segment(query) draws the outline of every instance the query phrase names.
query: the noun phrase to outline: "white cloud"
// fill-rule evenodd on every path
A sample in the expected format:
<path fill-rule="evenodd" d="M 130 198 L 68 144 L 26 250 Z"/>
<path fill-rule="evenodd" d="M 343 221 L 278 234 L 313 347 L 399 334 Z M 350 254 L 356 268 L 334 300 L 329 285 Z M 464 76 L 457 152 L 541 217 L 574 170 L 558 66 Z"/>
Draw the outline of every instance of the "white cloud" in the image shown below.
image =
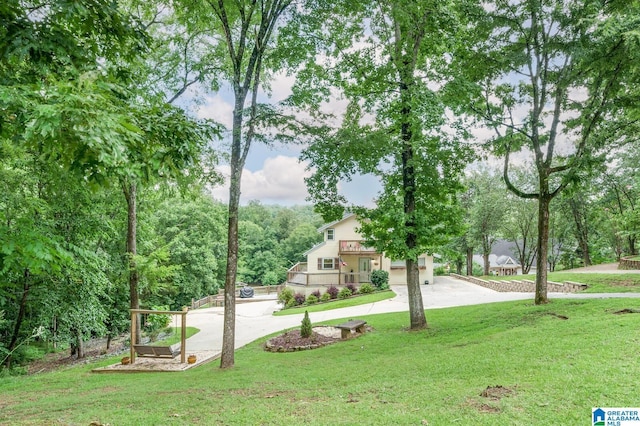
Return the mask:
<path fill-rule="evenodd" d="M 233 109 L 233 105 L 229 102 L 227 102 L 219 93 L 212 96 L 205 96 L 204 103 L 197 110 L 197 117 L 201 119 L 204 118 L 211 119 L 226 126 L 228 129 L 232 129 Z"/>
<path fill-rule="evenodd" d="M 252 200 L 258 200 L 265 204 L 278 204 L 285 205 L 304 204 L 308 193 L 303 179 L 311 174 L 305 170 L 306 165 L 294 157 L 279 155 L 279 156 L 266 158 L 263 164 L 263 168 L 254 172 L 247 169 L 243 170 L 241 186 L 241 203 L 245 204 Z M 214 198 L 228 203 L 229 195 L 228 179 L 230 172 L 229 165 L 225 165 L 217 168 L 225 177 L 226 185 L 214 188 L 211 192 Z"/>

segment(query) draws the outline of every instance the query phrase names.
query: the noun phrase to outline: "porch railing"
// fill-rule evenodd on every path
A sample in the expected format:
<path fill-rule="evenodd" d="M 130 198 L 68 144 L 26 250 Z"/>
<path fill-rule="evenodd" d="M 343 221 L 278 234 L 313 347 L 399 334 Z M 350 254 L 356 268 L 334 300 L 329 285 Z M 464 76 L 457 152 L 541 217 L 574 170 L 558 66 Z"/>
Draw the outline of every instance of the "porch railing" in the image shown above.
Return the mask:
<path fill-rule="evenodd" d="M 370 254 L 375 254 L 376 252 L 375 248 L 369 247 L 364 246 L 359 240 L 339 240 L 339 254 L 343 255 L 350 254 L 359 254 L 363 253 Z"/>
<path fill-rule="evenodd" d="M 306 263 L 300 263 L 289 269 L 287 276 L 287 282 L 294 285 L 311 286 L 345 285 L 350 283 L 357 284 L 370 282 L 370 272 L 338 272 L 336 271 L 311 273 L 307 272 Z"/>

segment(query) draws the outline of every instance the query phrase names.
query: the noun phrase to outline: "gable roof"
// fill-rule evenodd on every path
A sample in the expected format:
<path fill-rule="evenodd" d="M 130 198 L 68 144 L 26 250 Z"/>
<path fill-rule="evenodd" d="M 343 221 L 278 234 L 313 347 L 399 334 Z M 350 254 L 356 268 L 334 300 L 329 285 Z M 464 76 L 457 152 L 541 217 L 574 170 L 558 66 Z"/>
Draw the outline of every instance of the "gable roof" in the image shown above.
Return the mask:
<path fill-rule="evenodd" d="M 518 262 L 509 256 L 498 256 L 493 253 L 489 255 L 489 264 L 490 268 L 498 267 L 503 266 L 521 266 Z M 473 261 L 481 265 L 485 263 L 482 255 L 473 255 Z"/>
<path fill-rule="evenodd" d="M 339 223 L 344 221 L 355 215 L 354 213 L 345 213 L 341 219 L 328 223 L 319 228 L 318 227 L 318 232 L 322 233 L 323 232 L 327 229 L 328 229 L 334 226 Z"/>
<path fill-rule="evenodd" d="M 324 241 L 317 244 L 316 244 L 308 250 L 303 253 L 303 256 L 307 257 L 306 256 L 317 249 L 325 245 L 326 243 L 326 241 Z"/>

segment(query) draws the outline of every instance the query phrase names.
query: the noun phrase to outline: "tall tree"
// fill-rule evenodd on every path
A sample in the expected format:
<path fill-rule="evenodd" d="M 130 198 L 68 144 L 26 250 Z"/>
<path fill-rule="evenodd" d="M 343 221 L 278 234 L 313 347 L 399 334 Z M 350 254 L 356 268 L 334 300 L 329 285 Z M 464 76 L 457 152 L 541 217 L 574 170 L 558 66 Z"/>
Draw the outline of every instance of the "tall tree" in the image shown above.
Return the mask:
<path fill-rule="evenodd" d="M 599 151 L 613 141 L 629 123 L 621 120 L 613 113 L 620 105 L 620 96 L 627 86 L 623 82 L 626 77 L 625 71 L 634 67 L 632 59 L 638 18 L 638 14 L 612 10 L 610 4 L 596 0 L 583 1 L 537 0 L 496 0 L 483 3 L 483 16 L 473 30 L 475 41 L 472 46 L 459 53 L 456 58 L 467 61 L 463 68 L 477 83 L 472 109 L 495 131 L 496 137 L 493 141 L 494 152 L 504 158 L 503 175 L 508 188 L 519 197 L 538 200 L 538 229 L 535 304 L 547 303 L 547 263 L 549 232 L 549 205 L 554 198 L 589 169 L 592 162 L 598 160 Z M 534 172 L 537 183 L 535 188 L 518 187 L 512 181 L 510 172 L 511 160 L 521 151 L 530 155 L 535 166 Z M 616 122 L 617 132 L 604 131 L 603 127 L 609 119 Z"/>
<path fill-rule="evenodd" d="M 230 163 L 228 225 L 228 243 L 225 286 L 223 342 L 220 367 L 227 368 L 234 366 L 235 330 L 235 293 L 238 259 L 238 213 L 242 174 L 247 156 L 254 141 L 260 139 L 258 119 L 265 110 L 259 103 L 259 96 L 264 89 L 263 84 L 270 74 L 281 65 L 274 47 L 275 40 L 283 23 L 292 0 L 258 0 L 247 2 L 219 0 L 200 1 L 182 0 L 176 2 L 176 10 L 180 9 L 189 34 L 203 34 L 210 39 L 221 41 L 214 47 L 216 56 L 223 59 L 216 77 L 217 81 L 229 85 L 233 94 L 232 124 L 229 159 Z"/>
<path fill-rule="evenodd" d="M 328 130 L 302 155 L 316 171 L 307 181 L 312 200 L 326 219 L 337 219 L 346 207 L 361 216 L 362 232 L 370 244 L 391 258 L 405 260 L 409 305 L 410 327 L 414 331 L 427 327 L 419 281 L 418 256 L 426 251 L 433 251 L 455 233 L 460 222 L 454 194 L 460 189 L 459 176 L 466 159 L 457 133 L 446 120 L 446 108 L 438 89 L 446 80 L 443 69 L 450 41 L 457 27 L 456 15 L 450 4 L 437 1 L 415 3 L 411 1 L 339 2 L 315 1 L 306 4 L 312 11 L 304 31 L 313 33 L 313 48 L 306 69 L 300 75 L 293 99 L 307 102 L 305 106 L 318 118 L 323 118 L 316 101 L 325 99 L 332 90 L 349 101 L 346 111 L 335 126 L 335 117 L 324 121 Z M 382 189 L 376 199 L 376 207 L 358 206 L 348 202 L 339 192 L 340 179 L 348 180 L 356 174 L 369 174 L 379 177 Z"/>
<path fill-rule="evenodd" d="M 515 245 L 515 253 L 522 268 L 523 274 L 528 274 L 536 257 L 536 236 L 537 210 L 535 204 L 530 200 L 522 199 L 518 197 L 507 197 L 506 202 L 510 204 L 509 214 L 504 224 L 504 232 L 506 239 L 510 240 Z"/>
<path fill-rule="evenodd" d="M 489 258 L 493 246 L 498 239 L 504 227 L 504 220 L 506 216 L 508 208 L 506 201 L 506 191 L 497 176 L 493 175 L 487 169 L 480 172 L 475 173 L 469 177 L 469 185 L 474 186 L 472 205 L 468 212 L 470 224 L 469 231 L 472 237 L 482 249 L 484 275 L 489 275 L 490 262 Z"/>

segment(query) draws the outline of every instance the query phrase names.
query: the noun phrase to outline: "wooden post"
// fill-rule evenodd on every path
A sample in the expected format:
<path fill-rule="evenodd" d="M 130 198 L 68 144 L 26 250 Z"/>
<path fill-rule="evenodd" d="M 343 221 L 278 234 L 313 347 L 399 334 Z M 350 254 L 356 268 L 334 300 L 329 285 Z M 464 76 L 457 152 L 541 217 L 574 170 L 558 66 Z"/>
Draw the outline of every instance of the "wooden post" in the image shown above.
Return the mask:
<path fill-rule="evenodd" d="M 134 345 L 136 333 L 137 314 L 153 314 L 176 315 L 181 315 L 181 363 L 186 363 L 186 316 L 189 311 L 159 311 L 139 309 L 131 309 L 131 341 L 130 354 L 131 364 L 135 363 L 135 350 Z"/>
<path fill-rule="evenodd" d="M 181 363 L 185 363 L 186 361 L 186 314 L 188 313 L 183 311 L 181 318 Z"/>
<path fill-rule="evenodd" d="M 130 363 L 133 364 L 135 363 L 135 350 L 134 345 L 136 337 L 136 327 L 137 315 L 132 309 L 131 314 L 131 324 L 130 347 Z"/>

